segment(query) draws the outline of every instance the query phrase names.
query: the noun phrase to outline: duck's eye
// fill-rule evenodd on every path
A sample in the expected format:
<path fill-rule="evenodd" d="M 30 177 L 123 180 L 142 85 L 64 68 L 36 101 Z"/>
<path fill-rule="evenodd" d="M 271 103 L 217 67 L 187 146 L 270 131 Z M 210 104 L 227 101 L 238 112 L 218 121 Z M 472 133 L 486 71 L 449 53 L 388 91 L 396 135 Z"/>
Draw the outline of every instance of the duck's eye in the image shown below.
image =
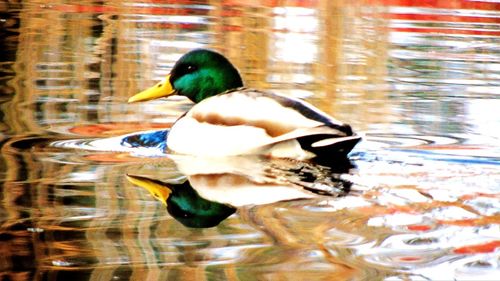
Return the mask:
<path fill-rule="evenodd" d="M 192 65 L 188 65 L 186 68 L 186 73 L 191 73 L 197 70 L 196 66 Z"/>
<path fill-rule="evenodd" d="M 181 75 L 189 74 L 195 72 L 197 69 L 197 67 L 191 64 L 183 64 L 185 65 L 181 65 L 178 70 L 178 73 Z"/>
<path fill-rule="evenodd" d="M 194 65 L 185 63 L 175 66 L 171 73 L 170 80 L 170 81 L 174 81 L 181 77 L 185 75 L 190 74 L 198 70 L 198 67 Z"/>

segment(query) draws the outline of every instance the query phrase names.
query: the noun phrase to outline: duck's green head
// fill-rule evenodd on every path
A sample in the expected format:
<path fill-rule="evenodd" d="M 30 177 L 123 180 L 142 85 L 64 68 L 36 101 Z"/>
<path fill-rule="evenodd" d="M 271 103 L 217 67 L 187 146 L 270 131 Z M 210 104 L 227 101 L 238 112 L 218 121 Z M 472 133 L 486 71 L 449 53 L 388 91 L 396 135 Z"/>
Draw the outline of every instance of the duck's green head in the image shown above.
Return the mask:
<path fill-rule="evenodd" d="M 242 87 L 243 83 L 237 69 L 222 55 L 216 52 L 205 49 L 196 49 L 185 54 L 177 61 L 170 73 L 164 80 L 152 87 L 131 97 L 128 101 L 132 102 L 149 100 L 176 94 L 185 96 L 196 103 L 204 99 L 231 89 Z"/>

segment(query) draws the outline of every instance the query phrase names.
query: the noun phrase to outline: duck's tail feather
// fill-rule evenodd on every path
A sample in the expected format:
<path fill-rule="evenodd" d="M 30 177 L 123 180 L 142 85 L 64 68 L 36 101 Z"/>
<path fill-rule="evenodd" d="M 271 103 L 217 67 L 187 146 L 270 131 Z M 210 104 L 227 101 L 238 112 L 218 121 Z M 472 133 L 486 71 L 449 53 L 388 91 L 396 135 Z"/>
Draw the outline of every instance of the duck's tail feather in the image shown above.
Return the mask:
<path fill-rule="evenodd" d="M 318 157 L 321 158 L 325 157 L 330 158 L 347 157 L 348 154 L 361 139 L 360 135 L 346 136 L 338 136 L 327 134 L 317 134 L 319 135 L 302 136 L 304 137 L 297 138 L 302 148 L 313 153 Z"/>
<path fill-rule="evenodd" d="M 270 151 L 270 155 L 277 157 L 281 157 L 303 159 L 309 159 L 313 158 L 318 159 L 322 158 L 327 159 L 336 159 L 347 158 L 348 154 L 361 139 L 359 135 L 348 134 L 335 128 L 327 126 L 320 126 L 318 127 L 297 129 L 289 133 L 273 138 L 270 143 L 259 146 L 259 149 L 265 148 Z"/>

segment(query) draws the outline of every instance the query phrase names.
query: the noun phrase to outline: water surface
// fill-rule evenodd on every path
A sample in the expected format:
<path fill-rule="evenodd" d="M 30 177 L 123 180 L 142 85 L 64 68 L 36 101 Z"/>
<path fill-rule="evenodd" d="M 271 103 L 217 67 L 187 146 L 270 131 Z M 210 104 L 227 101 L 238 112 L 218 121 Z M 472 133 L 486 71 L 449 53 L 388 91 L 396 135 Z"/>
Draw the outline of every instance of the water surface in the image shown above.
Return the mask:
<path fill-rule="evenodd" d="M 224 280 L 495 280 L 500 276 L 499 253 L 500 249 L 500 116 L 500 5 L 494 1 L 399 1 L 394 0 L 346 4 L 329 1 L 188 1 L 96 2 L 32 1 L 0 3 L 1 60 L 0 64 L 1 144 L 0 274 L 4 280 Z M 160 133 L 191 105 L 181 98 L 127 105 L 129 96 L 163 78 L 182 54 L 197 47 L 213 48 L 225 54 L 239 69 L 247 85 L 305 99 L 367 136 L 351 154 L 351 165 L 336 169 L 308 163 L 259 160 L 241 161 L 231 171 L 250 182 L 279 176 L 289 198 L 283 201 L 237 204 L 216 227 L 192 228 L 150 193 L 127 179 L 127 175 L 139 175 L 166 183 L 183 183 L 187 178 L 154 138 L 145 143 L 136 137 L 143 131 Z M 310 188 L 303 194 L 297 195 L 297 186 Z M 194 189 L 199 178 L 188 177 Z M 255 200 L 267 197 L 255 190 Z M 211 200 L 223 200 L 211 193 Z M 227 169 L 227 162 L 216 167 Z"/>

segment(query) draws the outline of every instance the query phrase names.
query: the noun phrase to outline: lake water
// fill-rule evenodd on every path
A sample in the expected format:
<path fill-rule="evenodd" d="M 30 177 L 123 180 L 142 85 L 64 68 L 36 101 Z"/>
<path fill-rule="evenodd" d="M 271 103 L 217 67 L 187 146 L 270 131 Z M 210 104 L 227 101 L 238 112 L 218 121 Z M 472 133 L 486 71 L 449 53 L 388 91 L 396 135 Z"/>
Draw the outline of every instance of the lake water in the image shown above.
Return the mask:
<path fill-rule="evenodd" d="M 27 1 L 0 2 L 0 144 L 1 148 L 0 177 L 0 280 L 500 280 L 500 3 L 496 1 L 425 1 L 381 0 L 346 3 L 342 1 L 77 1 Z M 221 51 L 238 67 L 247 85 L 305 99 L 346 123 L 365 137 L 350 155 L 350 162 L 328 167 L 312 163 L 251 157 L 213 163 L 196 160 L 198 170 L 189 174 L 182 168 L 194 160 L 173 158 L 163 152 L 165 129 L 192 105 L 181 97 L 127 105 L 127 98 L 164 77 L 182 54 L 199 46 Z M 141 185 L 145 182 L 171 188 L 167 205 L 157 200 Z M 278 181 L 272 188 L 236 188 L 238 183 L 264 180 Z M 185 204 L 213 212 L 198 216 L 184 211 Z M 205 191 L 197 188 L 206 182 L 231 184 Z M 223 179 L 217 171 L 228 171 Z"/>

